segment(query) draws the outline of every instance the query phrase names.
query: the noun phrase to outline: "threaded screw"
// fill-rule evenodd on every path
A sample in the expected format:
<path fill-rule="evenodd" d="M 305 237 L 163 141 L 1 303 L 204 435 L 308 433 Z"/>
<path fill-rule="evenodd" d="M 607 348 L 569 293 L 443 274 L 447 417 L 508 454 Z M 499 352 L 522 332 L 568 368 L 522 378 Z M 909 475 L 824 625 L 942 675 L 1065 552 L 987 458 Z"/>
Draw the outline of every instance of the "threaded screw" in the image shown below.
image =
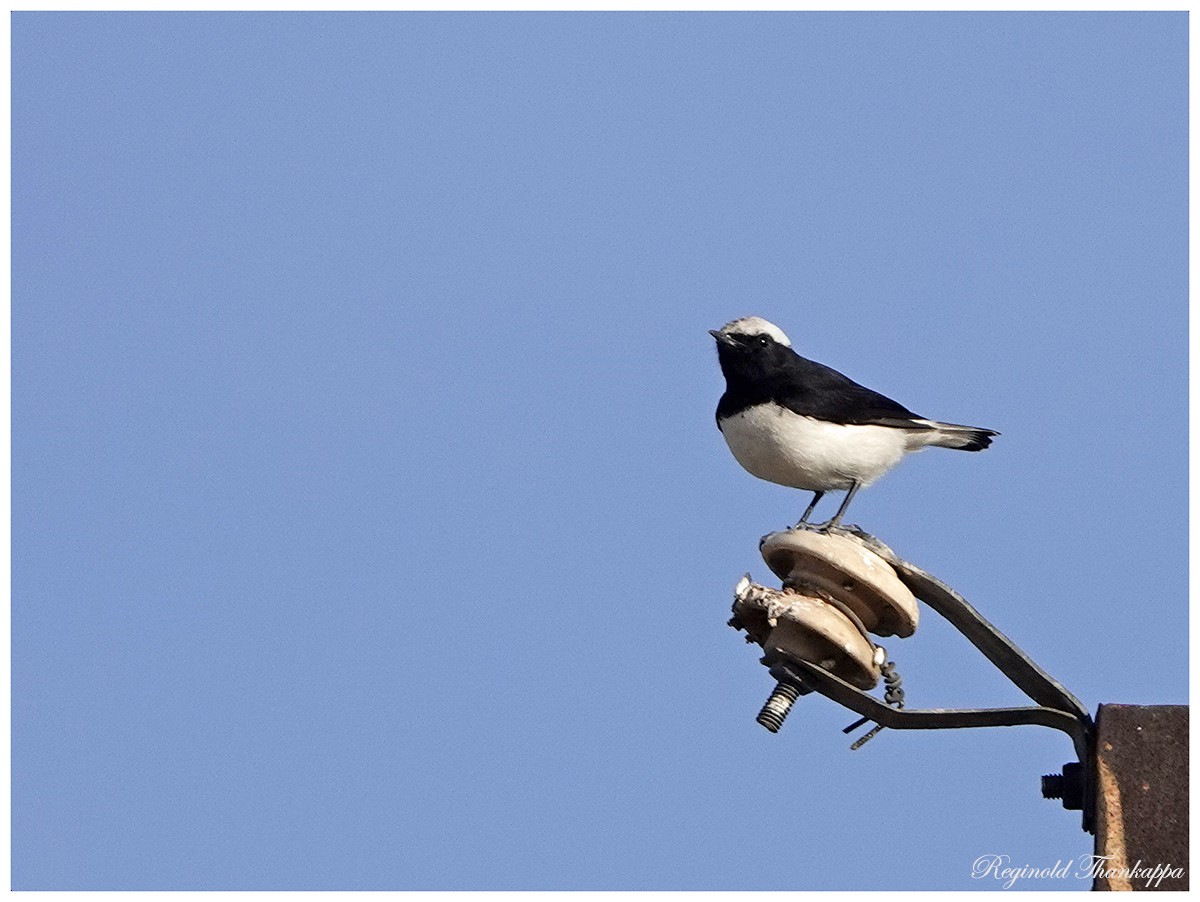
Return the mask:
<path fill-rule="evenodd" d="M 1043 775 L 1041 779 L 1041 786 L 1043 798 L 1048 799 L 1062 799 L 1066 789 L 1064 776 L 1061 774 L 1053 774 L 1049 775 Z"/>
<path fill-rule="evenodd" d="M 1078 761 L 1064 765 L 1061 774 L 1044 775 L 1041 780 L 1042 796 L 1047 799 L 1061 799 L 1065 810 L 1083 810 L 1085 791 L 1083 767 Z"/>
<path fill-rule="evenodd" d="M 772 733 L 778 733 L 791 708 L 801 691 L 799 687 L 794 684 L 782 681 L 778 683 L 756 718 L 757 722 Z"/>

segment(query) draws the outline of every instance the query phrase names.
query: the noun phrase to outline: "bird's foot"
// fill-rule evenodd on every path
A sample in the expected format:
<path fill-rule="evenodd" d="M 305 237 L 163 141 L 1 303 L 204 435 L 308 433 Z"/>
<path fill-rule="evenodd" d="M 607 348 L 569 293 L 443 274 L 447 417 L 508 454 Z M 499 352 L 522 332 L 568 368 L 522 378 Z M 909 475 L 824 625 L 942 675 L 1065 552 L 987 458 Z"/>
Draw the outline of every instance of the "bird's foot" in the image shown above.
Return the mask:
<path fill-rule="evenodd" d="M 817 532 L 827 532 L 831 525 L 836 525 L 829 522 L 821 523 L 814 523 L 802 520 L 789 529 L 797 530 L 801 530 Z"/>
<path fill-rule="evenodd" d="M 856 534 L 864 534 L 860 527 L 854 524 L 844 525 L 835 518 L 825 522 L 817 524 L 805 521 L 798 522 L 792 529 L 796 529 L 828 534 L 842 532 Z"/>

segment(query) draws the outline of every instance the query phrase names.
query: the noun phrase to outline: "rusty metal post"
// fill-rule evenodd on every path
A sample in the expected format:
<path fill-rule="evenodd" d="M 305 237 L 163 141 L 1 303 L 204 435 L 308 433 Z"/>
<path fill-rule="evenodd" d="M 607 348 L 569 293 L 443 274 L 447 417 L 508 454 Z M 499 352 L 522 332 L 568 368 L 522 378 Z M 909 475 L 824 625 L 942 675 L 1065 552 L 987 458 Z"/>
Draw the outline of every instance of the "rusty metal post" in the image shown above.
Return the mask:
<path fill-rule="evenodd" d="M 1188 868 L 1188 745 L 1189 707 L 1184 705 L 1149 706 L 1101 704 L 1097 717 L 1094 777 L 1096 784 L 1095 890 L 1188 890 Z"/>

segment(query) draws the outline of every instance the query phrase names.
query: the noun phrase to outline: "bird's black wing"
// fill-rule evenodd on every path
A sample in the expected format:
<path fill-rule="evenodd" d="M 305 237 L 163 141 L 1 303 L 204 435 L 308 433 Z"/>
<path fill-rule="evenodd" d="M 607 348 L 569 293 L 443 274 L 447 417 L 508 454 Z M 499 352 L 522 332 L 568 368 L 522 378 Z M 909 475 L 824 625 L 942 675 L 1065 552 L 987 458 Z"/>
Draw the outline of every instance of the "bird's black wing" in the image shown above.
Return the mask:
<path fill-rule="evenodd" d="M 857 383 L 832 368 L 796 355 L 776 382 L 772 390 L 773 400 L 795 413 L 841 424 L 876 425 L 910 429 L 923 429 L 932 428 L 931 424 L 899 403 Z"/>

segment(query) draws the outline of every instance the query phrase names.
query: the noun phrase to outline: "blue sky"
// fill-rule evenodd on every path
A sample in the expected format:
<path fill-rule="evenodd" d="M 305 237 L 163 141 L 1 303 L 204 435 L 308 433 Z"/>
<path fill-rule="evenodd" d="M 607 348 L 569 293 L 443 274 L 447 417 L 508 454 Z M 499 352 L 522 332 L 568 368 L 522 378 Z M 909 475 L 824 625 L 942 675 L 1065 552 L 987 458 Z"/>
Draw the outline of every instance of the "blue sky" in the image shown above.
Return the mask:
<path fill-rule="evenodd" d="M 1187 702 L 1187 14 L 15 14 L 12 24 L 12 864 L 14 889 L 980 889 L 970 864 L 985 853 L 1041 868 L 1091 850 L 1077 816 L 1039 798 L 1039 779 L 1073 757 L 1066 737 L 1038 728 L 884 734 L 853 754 L 839 729 L 854 718 L 823 698 L 805 698 L 778 736 L 754 724 L 771 679 L 727 621 L 733 585 L 745 570 L 765 580 L 757 539 L 799 517 L 808 495 L 754 480 L 733 462 L 712 420 L 722 383 L 707 330 L 752 312 L 780 324 L 798 349 L 926 415 L 1003 432 L 984 455 L 927 451 L 857 497 L 849 517 L 958 589 L 1087 704 Z M 928 609 L 914 638 L 889 642 L 912 708 L 1022 704 L 1024 699 Z M 1082 881 L 1045 880 L 1038 889 L 1085 889 Z"/>

